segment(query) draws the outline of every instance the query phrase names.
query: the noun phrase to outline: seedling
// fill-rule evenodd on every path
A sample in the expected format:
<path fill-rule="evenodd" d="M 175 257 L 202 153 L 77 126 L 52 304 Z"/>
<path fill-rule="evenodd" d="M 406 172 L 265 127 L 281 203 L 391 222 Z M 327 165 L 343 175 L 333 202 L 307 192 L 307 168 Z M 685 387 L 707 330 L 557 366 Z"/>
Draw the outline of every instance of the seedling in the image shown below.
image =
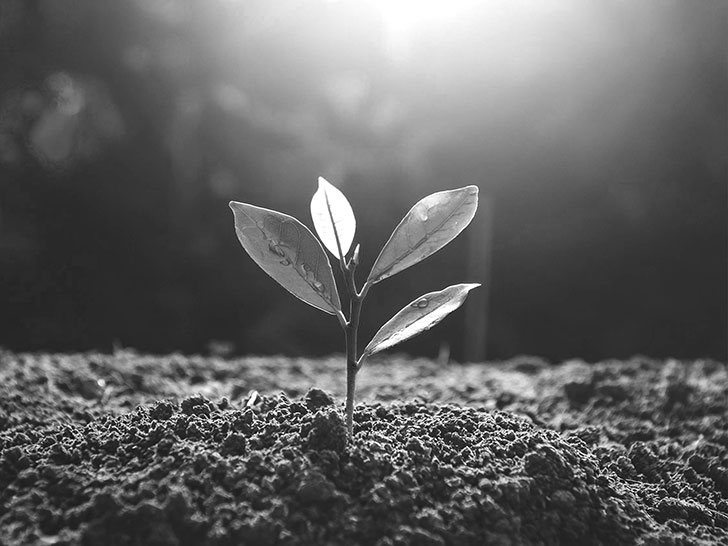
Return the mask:
<path fill-rule="evenodd" d="M 470 223 L 476 212 L 478 201 L 478 187 L 470 186 L 432 194 L 416 203 L 396 228 L 378 256 L 361 290 L 357 289 L 354 275 L 360 259 L 360 244 L 351 251 L 356 229 L 356 220 L 350 204 L 342 192 L 322 178 L 318 178 L 319 186 L 311 201 L 311 212 L 314 226 L 323 245 L 338 260 L 343 277 L 348 306 L 348 315 L 344 313 L 329 259 L 320 242 L 307 227 L 295 218 L 279 212 L 231 200 L 237 235 L 244 249 L 264 271 L 295 296 L 312 306 L 337 317 L 344 332 L 347 364 L 346 423 L 349 436 L 353 433 L 353 414 L 356 377 L 368 357 L 429 329 L 463 304 L 469 291 L 480 284 L 458 284 L 419 297 L 403 308 L 381 327 L 359 356 L 357 337 L 363 300 L 373 285 L 423 260 L 449 243 Z"/>

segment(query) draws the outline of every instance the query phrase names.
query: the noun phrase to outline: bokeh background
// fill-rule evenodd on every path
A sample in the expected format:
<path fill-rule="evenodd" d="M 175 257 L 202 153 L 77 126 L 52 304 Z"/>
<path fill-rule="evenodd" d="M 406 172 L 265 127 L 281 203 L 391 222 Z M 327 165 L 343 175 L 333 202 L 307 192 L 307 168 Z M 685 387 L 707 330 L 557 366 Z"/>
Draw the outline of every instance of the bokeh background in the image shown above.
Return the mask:
<path fill-rule="evenodd" d="M 361 337 L 368 339 L 387 318 L 418 295 L 459 282 L 483 282 L 466 308 L 402 349 L 429 357 L 449 352 L 456 359 L 502 358 L 525 352 L 553 359 L 626 357 L 638 353 L 658 357 L 726 359 L 728 259 L 726 161 L 728 146 L 727 5 L 723 0 L 418 0 L 1 0 L 0 5 L 0 346 L 17 350 L 109 350 L 118 346 L 154 351 L 320 355 L 344 350 L 337 321 L 291 297 L 253 263 L 238 244 L 227 202 L 232 199 L 284 211 L 311 225 L 308 204 L 321 174 L 345 192 L 357 213 L 363 278 L 390 232 L 415 201 L 434 191 L 476 183 L 481 189 L 481 208 L 471 228 L 439 254 L 375 287 L 365 305 Z"/>

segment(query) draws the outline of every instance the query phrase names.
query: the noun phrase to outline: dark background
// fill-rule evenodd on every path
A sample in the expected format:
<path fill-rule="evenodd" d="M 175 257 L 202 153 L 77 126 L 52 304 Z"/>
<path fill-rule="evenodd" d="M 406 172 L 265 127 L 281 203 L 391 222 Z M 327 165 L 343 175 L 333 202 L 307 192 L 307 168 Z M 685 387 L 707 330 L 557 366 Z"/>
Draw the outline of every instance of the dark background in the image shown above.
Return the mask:
<path fill-rule="evenodd" d="M 357 214 L 364 276 L 392 229 L 415 201 L 434 191 L 477 183 L 483 204 L 474 224 L 444 251 L 375 287 L 365 305 L 362 336 L 367 339 L 386 318 L 420 294 L 459 282 L 485 283 L 470 305 L 403 350 L 434 357 L 444 342 L 462 359 L 465 317 L 487 309 L 487 358 L 533 353 L 552 359 L 625 357 L 637 353 L 658 357 L 726 357 L 728 253 L 726 163 L 728 147 L 727 4 L 720 0 L 689 1 L 649 0 L 442 1 L 138 0 L 1 0 L 0 5 L 0 345 L 15 350 L 80 350 L 124 346 L 149 351 L 324 354 L 344 349 L 336 320 L 294 299 L 254 265 L 236 240 L 228 200 L 245 201 L 294 215 L 311 227 L 308 204 L 320 174 L 345 191 Z M 491 263 L 487 274 L 466 267 L 475 258 Z"/>

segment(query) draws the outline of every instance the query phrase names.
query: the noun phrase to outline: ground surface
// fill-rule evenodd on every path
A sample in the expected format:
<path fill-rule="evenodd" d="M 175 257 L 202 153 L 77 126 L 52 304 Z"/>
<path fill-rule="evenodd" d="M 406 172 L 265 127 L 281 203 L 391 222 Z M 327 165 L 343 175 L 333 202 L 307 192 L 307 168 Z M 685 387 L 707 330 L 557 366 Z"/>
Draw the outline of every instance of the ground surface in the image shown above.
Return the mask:
<path fill-rule="evenodd" d="M 728 545 L 728 373 L 724 364 L 708 361 L 689 362 L 636 360 L 588 365 L 577 361 L 553 366 L 530 357 L 488 365 L 445 365 L 390 356 L 371 363 L 360 373 L 354 442 L 347 444 L 340 412 L 344 379 L 341 359 L 313 360 L 262 358 L 231 360 L 178 356 L 154 357 L 122 352 L 114 355 L 18 355 L 0 352 L 0 544 L 167 545 L 393 545 L 397 544 L 548 545 Z"/>

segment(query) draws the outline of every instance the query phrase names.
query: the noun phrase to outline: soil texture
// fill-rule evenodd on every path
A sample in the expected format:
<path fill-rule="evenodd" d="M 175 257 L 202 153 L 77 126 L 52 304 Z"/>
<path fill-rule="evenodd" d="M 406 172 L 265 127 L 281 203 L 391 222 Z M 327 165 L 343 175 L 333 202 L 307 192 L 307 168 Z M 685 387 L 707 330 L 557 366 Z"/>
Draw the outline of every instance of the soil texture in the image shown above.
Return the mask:
<path fill-rule="evenodd" d="M 657 361 L 644 358 L 588 364 L 577 360 L 555 365 L 530 357 L 488 364 L 444 364 L 394 355 L 372 360 L 360 373 L 353 440 L 347 440 L 342 411 L 345 378 L 343 356 L 315 360 L 261 357 L 230 360 L 177 355 L 149 356 L 121 350 L 115 354 L 56 355 L 0 353 L 0 545 L 220 546 L 255 545 L 495 545 L 590 545 L 691 546 L 728 545 L 728 371 L 725 364 L 712 361 Z"/>

